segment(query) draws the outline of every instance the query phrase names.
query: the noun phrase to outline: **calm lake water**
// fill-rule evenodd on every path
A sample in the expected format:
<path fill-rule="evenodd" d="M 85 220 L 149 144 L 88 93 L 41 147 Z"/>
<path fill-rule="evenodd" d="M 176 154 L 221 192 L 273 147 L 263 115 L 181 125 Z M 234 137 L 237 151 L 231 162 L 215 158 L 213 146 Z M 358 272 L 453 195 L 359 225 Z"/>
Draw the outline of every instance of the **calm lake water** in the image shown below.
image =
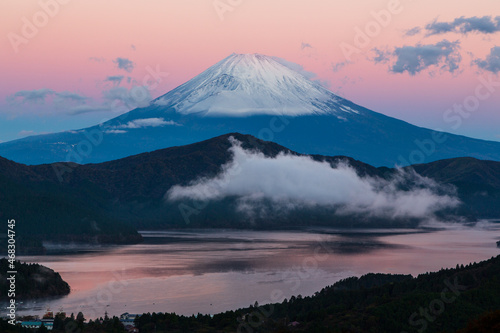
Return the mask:
<path fill-rule="evenodd" d="M 200 312 L 212 314 L 249 305 L 257 301 L 261 304 L 280 301 L 293 295 L 310 295 L 339 280 L 351 276 L 359 276 L 369 272 L 417 274 L 487 259 L 500 253 L 495 242 L 500 239 L 500 224 L 483 222 L 473 227 L 448 228 L 437 230 L 356 230 L 350 231 L 321 228 L 296 231 L 236 231 L 232 230 L 143 232 L 145 242 L 137 245 L 94 248 L 71 248 L 49 244 L 54 253 L 49 255 L 19 257 L 23 261 L 40 263 L 55 270 L 70 284 L 72 291 L 68 297 L 23 303 L 17 314 L 43 314 L 49 307 L 53 312 L 62 309 L 68 313 L 82 311 L 87 319 L 102 316 L 106 310 L 111 316 L 123 313 L 172 312 L 189 315 Z"/>

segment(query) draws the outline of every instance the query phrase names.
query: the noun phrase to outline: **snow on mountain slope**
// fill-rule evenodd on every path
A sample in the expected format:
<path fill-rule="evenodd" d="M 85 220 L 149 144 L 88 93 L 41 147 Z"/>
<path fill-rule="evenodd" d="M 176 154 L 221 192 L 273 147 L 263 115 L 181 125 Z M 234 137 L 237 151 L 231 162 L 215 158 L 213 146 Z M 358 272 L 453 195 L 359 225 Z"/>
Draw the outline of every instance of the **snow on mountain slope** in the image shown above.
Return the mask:
<path fill-rule="evenodd" d="M 64 161 L 82 163 L 93 163 L 107 161 L 158 149 L 189 144 L 225 134 L 236 132 L 252 135 L 263 140 L 273 141 L 301 153 L 328 155 L 346 155 L 376 166 L 404 165 L 434 161 L 439 159 L 468 156 L 483 159 L 500 161 L 500 143 L 473 139 L 450 134 L 438 133 L 445 141 L 432 141 L 436 133 L 428 129 L 415 126 L 370 110 L 338 96 L 294 70 L 294 66 L 271 57 L 255 54 L 233 54 L 192 79 L 153 101 L 147 106 L 137 108 L 101 124 L 84 129 L 29 137 L 0 144 L 0 156 L 25 164 L 38 164 Z"/>
<path fill-rule="evenodd" d="M 317 83 L 308 79 L 301 74 L 283 65 L 270 57 L 258 54 L 232 54 L 189 81 L 153 101 L 153 105 L 172 107 L 180 114 L 189 114 L 201 112 L 206 116 L 245 116 L 258 114 L 298 116 L 299 115 L 326 114 L 334 112 L 354 112 L 346 108 L 341 108 L 340 99 L 334 94 Z"/>

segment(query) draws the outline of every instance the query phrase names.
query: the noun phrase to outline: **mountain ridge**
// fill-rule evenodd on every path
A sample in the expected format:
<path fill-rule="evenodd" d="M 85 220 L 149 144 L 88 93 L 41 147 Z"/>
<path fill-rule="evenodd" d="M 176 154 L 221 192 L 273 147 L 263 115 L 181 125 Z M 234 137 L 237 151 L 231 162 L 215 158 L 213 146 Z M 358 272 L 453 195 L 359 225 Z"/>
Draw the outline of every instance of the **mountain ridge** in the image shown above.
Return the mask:
<path fill-rule="evenodd" d="M 249 135 L 231 133 L 191 145 L 168 148 L 99 164 L 58 163 L 32 166 L 28 166 L 0 158 L 0 218 L 14 218 L 24 223 L 19 225 L 19 234 L 36 235 L 40 239 L 57 239 L 78 240 L 77 234 L 86 235 L 79 240 L 89 241 L 103 239 L 119 230 L 123 236 L 116 235 L 115 242 L 138 241 L 132 229 L 157 229 L 202 227 L 207 228 L 291 228 L 302 225 L 334 225 L 340 227 L 364 226 L 367 220 L 372 226 L 412 227 L 419 223 L 411 219 L 395 223 L 383 218 L 333 217 L 329 210 L 308 208 L 299 213 L 291 215 L 279 215 L 273 223 L 249 224 L 245 217 L 233 209 L 236 198 L 217 200 L 202 206 L 192 217 L 190 224 L 186 224 L 178 205 L 184 204 L 193 207 L 199 207 L 191 200 L 176 202 L 165 201 L 165 194 L 175 185 L 187 186 L 197 179 L 215 177 L 232 158 L 230 137 L 237 139 L 246 151 L 256 151 L 271 158 L 282 154 L 309 157 L 315 161 L 329 163 L 331 167 L 347 162 L 359 176 L 374 179 L 391 179 L 398 171 L 384 167 L 377 168 L 346 156 L 302 155 L 276 143 L 263 141 Z M 463 204 L 457 213 L 469 219 L 478 218 L 500 218 L 500 189 L 496 181 L 492 183 L 487 177 L 477 179 L 474 167 L 469 167 L 471 163 L 498 170 L 500 162 L 483 161 L 466 158 L 438 161 L 450 165 L 449 173 L 463 173 L 460 177 L 443 175 L 441 168 L 431 165 L 416 165 L 414 170 L 440 183 L 456 186 L 458 195 Z M 63 174 L 58 175 L 57 170 L 64 170 Z"/>

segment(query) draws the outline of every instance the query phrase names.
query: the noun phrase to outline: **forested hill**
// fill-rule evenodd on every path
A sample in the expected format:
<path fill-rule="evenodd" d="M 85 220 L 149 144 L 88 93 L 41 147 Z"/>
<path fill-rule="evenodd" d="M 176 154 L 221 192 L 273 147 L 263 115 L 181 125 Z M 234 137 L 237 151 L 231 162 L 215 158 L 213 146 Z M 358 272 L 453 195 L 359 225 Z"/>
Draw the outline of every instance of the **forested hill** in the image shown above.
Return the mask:
<path fill-rule="evenodd" d="M 15 276 L 15 300 L 40 298 L 54 296 L 63 296 L 70 293 L 70 286 L 61 277 L 58 273 L 44 266 L 37 264 L 28 264 L 15 261 L 14 266 L 17 273 Z M 8 275 L 7 272 L 13 270 L 9 268 L 9 262 L 5 257 L 0 260 L 0 301 L 4 301 L 8 300 L 9 281 L 7 279 Z"/>
<path fill-rule="evenodd" d="M 187 185 L 199 179 L 216 177 L 232 158 L 230 137 L 239 141 L 244 149 L 260 153 L 267 157 L 275 157 L 280 153 L 305 156 L 272 142 L 263 141 L 249 135 L 230 133 L 225 135 L 189 145 L 164 149 L 99 164 L 56 163 L 44 165 L 28 166 L 0 158 L 0 219 L 16 219 L 17 253 L 43 252 L 42 242 L 46 240 L 72 242 L 131 244 L 142 240 L 137 230 L 181 228 L 287 228 L 297 226 L 323 225 L 341 227 L 372 226 L 383 227 L 416 227 L 420 221 L 415 218 L 408 217 L 389 219 L 368 214 L 336 214 L 334 206 L 318 206 L 302 205 L 291 214 L 283 214 L 281 210 L 276 210 L 270 200 L 262 202 L 262 209 L 270 212 L 262 217 L 255 213 L 251 227 L 248 222 L 248 216 L 238 209 L 240 196 L 230 196 L 206 202 L 194 202 L 190 199 L 165 200 L 165 194 L 176 185 Z M 457 158 L 412 166 L 417 173 L 433 179 L 457 195 L 461 203 L 458 207 L 438 212 L 442 220 L 460 217 L 468 221 L 485 218 L 500 218 L 500 162 L 484 161 L 471 158 Z M 348 163 L 360 177 L 383 178 L 391 179 L 399 171 L 383 167 L 378 168 L 345 156 L 333 156 L 310 155 L 313 160 L 328 162 L 333 168 L 340 163 Z M 7 247 L 0 238 L 0 253 Z M 199 210 L 191 207 L 204 206 Z"/>

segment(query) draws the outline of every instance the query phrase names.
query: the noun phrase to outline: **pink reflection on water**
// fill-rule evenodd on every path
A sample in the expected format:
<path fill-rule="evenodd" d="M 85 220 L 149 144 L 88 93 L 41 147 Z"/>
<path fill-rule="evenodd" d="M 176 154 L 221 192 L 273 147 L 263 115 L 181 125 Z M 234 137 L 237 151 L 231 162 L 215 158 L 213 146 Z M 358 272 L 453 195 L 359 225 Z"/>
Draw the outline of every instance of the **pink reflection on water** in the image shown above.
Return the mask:
<path fill-rule="evenodd" d="M 326 286 L 349 276 L 365 274 L 369 272 L 418 274 L 443 268 L 487 259 L 500 253 L 495 243 L 500 235 L 499 224 L 484 224 L 480 227 L 448 229 L 431 232 L 402 232 L 397 230 L 358 230 L 352 235 L 330 229 L 323 229 L 295 232 L 285 231 L 202 231 L 146 233 L 146 242 L 142 244 L 102 249 L 91 253 L 26 257 L 21 260 L 41 263 L 59 272 L 72 288 L 72 293 L 63 299 L 42 301 L 35 304 L 27 304 L 24 313 L 44 312 L 47 306 L 55 309 L 63 308 L 68 312 L 83 311 L 87 317 L 102 316 L 106 310 L 109 314 L 156 312 L 174 312 L 189 315 L 193 313 L 215 313 L 249 305 L 257 301 L 262 304 L 269 301 L 273 291 L 280 290 L 285 298 L 296 294 L 310 295 Z"/>

